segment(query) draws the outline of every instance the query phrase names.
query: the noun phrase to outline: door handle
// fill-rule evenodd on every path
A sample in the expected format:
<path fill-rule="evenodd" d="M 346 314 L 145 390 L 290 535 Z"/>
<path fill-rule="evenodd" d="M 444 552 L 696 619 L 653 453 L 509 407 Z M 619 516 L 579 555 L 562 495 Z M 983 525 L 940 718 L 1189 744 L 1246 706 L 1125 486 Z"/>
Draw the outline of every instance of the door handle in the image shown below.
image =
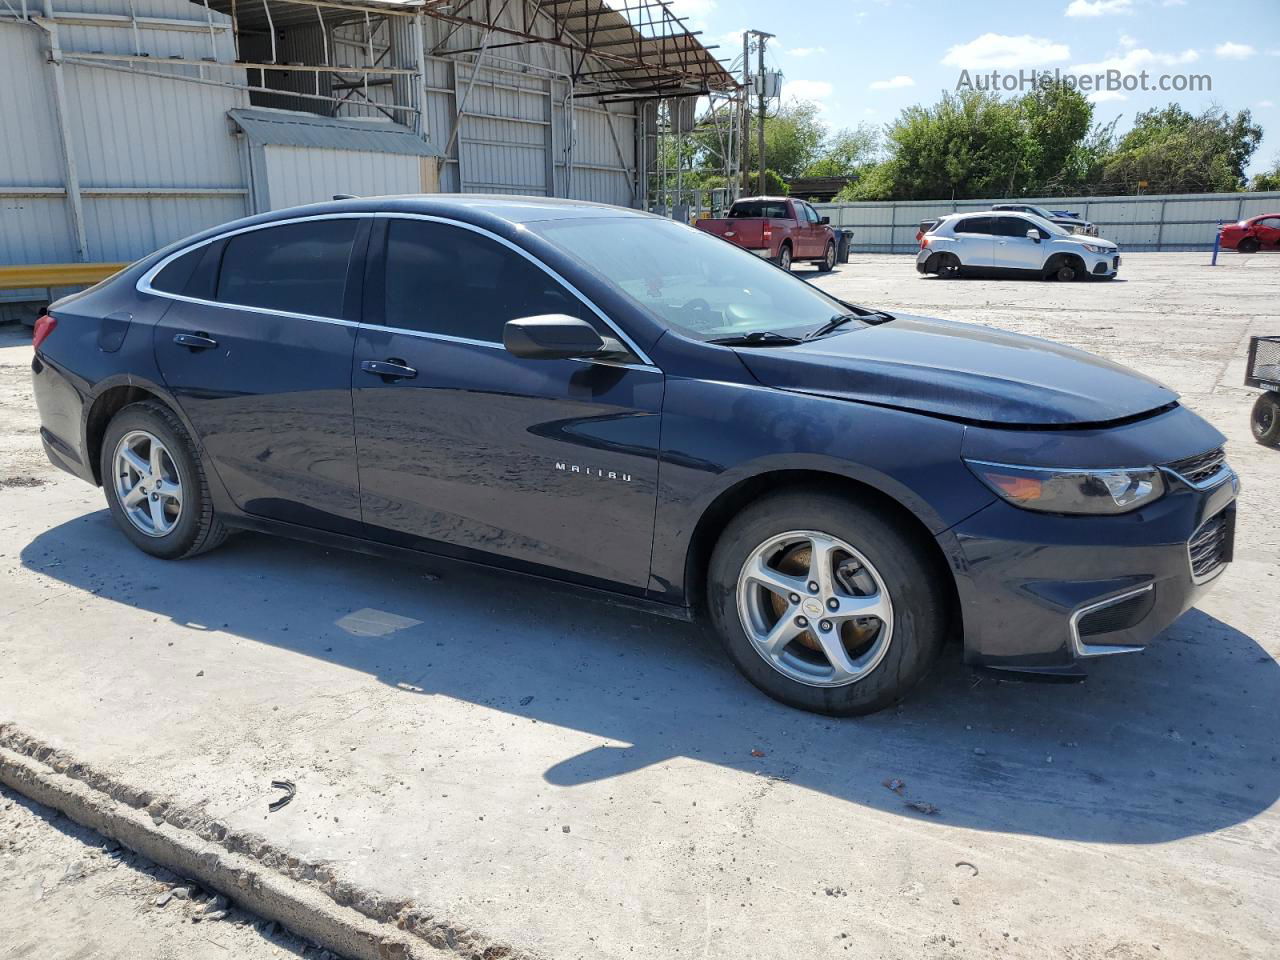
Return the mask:
<path fill-rule="evenodd" d="M 173 339 L 175 344 L 187 347 L 194 351 L 216 348 L 218 345 L 217 341 L 202 333 L 193 334 L 187 333 L 180 333 L 175 335 Z"/>
<path fill-rule="evenodd" d="M 388 360 L 365 360 L 361 362 L 361 370 L 372 375 L 380 376 L 384 381 L 389 383 L 401 379 L 411 379 L 417 376 L 417 371 L 398 358 L 392 358 Z"/>

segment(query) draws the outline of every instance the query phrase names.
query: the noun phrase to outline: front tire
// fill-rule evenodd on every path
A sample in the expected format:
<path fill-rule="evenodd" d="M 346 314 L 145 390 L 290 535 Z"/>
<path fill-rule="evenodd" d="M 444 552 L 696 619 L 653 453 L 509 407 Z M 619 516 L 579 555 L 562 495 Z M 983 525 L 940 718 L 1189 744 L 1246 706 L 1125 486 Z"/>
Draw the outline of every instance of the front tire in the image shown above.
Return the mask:
<path fill-rule="evenodd" d="M 1253 254 L 1259 252 L 1261 246 L 1259 240 L 1253 237 L 1248 237 L 1239 241 L 1236 248 L 1239 253 L 1246 254 Z"/>
<path fill-rule="evenodd" d="M 116 414 L 106 429 L 100 459 L 100 474 L 110 511 L 121 531 L 140 550 L 163 559 L 181 559 L 211 550 L 222 543 L 228 532 L 214 512 L 205 474 L 196 448 L 180 419 L 170 410 L 159 402 L 147 401 L 129 405 Z"/>
<path fill-rule="evenodd" d="M 769 696 L 799 709 L 840 716 L 864 714 L 880 710 L 903 697 L 926 673 L 936 657 L 946 631 L 946 595 L 941 579 L 947 573 L 931 560 L 911 530 L 893 518 L 847 499 L 813 489 L 769 496 L 746 509 L 726 528 L 713 552 L 708 574 L 708 602 L 713 624 L 729 656 L 745 677 Z"/>
<path fill-rule="evenodd" d="M 829 272 L 833 271 L 836 263 L 836 247 L 834 242 L 829 242 L 826 248 L 823 259 L 818 264 L 818 270 L 821 272 Z"/>
<path fill-rule="evenodd" d="M 1280 446 L 1280 393 L 1270 391 L 1257 398 L 1253 407 L 1251 417 L 1251 430 L 1256 441 L 1261 444 L 1274 447 Z"/>

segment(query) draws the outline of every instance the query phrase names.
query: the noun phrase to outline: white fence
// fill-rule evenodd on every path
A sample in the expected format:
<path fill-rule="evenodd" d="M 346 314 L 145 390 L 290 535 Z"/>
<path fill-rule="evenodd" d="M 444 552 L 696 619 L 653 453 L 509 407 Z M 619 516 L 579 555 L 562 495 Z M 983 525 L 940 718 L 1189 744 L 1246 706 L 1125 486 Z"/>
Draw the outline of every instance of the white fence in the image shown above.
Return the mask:
<path fill-rule="evenodd" d="M 1007 202 L 1030 203 L 1052 210 L 1071 210 L 1099 227 L 1100 236 L 1115 241 L 1126 251 L 1192 251 L 1212 248 L 1219 223 L 1235 221 L 1266 213 L 1280 212 L 1280 192 L 1247 192 L 1228 194 L 1161 195 L 1130 197 L 1016 198 Z M 856 252 L 909 253 L 918 249 L 915 237 L 920 221 L 956 212 L 987 209 L 1001 200 L 964 200 L 956 201 L 894 201 L 814 204 L 815 208 L 831 218 L 831 225 L 853 230 L 851 249 Z"/>

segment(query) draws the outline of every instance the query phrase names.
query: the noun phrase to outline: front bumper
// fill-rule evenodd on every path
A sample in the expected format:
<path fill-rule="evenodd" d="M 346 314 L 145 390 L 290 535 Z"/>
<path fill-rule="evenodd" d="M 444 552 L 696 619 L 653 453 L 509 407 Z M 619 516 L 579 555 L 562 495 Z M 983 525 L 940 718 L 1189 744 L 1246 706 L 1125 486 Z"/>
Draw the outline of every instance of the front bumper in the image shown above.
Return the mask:
<path fill-rule="evenodd" d="M 1135 513 L 1109 517 L 1071 517 L 1032 513 L 997 500 L 947 533 L 960 556 L 953 566 L 963 614 L 967 662 L 1023 672 L 1060 672 L 1092 657 L 1140 651 L 1209 590 L 1231 560 L 1238 478 L 1228 470 L 1207 489 L 1199 489 L 1170 476 L 1170 491 L 1158 501 Z"/>
<path fill-rule="evenodd" d="M 1096 254 L 1081 249 L 1080 254 L 1086 265 L 1087 272 L 1091 276 L 1113 276 L 1117 274 L 1120 264 L 1120 257 L 1118 249 Z"/>

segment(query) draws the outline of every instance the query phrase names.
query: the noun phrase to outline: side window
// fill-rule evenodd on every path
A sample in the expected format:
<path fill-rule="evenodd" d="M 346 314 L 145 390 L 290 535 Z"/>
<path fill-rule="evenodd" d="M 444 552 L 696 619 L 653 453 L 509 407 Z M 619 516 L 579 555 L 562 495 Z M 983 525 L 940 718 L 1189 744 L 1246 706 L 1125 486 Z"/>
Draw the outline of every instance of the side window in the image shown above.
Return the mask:
<path fill-rule="evenodd" d="M 993 232 L 996 236 L 1025 238 L 1028 230 L 1036 229 L 1038 233 L 1042 232 L 1029 221 L 1019 217 L 994 217 Z"/>
<path fill-rule="evenodd" d="M 224 303 L 335 318 L 341 317 L 352 244 L 359 220 L 355 217 L 295 223 L 249 231 L 229 238 L 221 262 L 216 299 Z"/>
<path fill-rule="evenodd" d="M 184 294 L 190 279 L 206 250 L 206 246 L 201 246 L 176 258 L 159 271 L 151 280 L 151 285 L 155 290 L 178 295 Z"/>
<path fill-rule="evenodd" d="M 815 209 L 810 205 L 806 203 L 804 206 L 808 220 L 813 224 L 817 224 L 820 222 L 820 218 Z"/>
<path fill-rule="evenodd" d="M 527 258 L 488 237 L 463 228 L 430 221 L 390 219 L 386 243 L 385 326 L 497 343 L 501 343 L 504 323 L 521 317 L 560 313 L 595 322 L 580 300 Z"/>
<path fill-rule="evenodd" d="M 992 228 L 991 224 L 992 218 L 988 217 L 970 217 L 959 221 L 954 229 L 956 233 L 969 234 L 979 234 L 988 235 L 992 233 Z"/>

